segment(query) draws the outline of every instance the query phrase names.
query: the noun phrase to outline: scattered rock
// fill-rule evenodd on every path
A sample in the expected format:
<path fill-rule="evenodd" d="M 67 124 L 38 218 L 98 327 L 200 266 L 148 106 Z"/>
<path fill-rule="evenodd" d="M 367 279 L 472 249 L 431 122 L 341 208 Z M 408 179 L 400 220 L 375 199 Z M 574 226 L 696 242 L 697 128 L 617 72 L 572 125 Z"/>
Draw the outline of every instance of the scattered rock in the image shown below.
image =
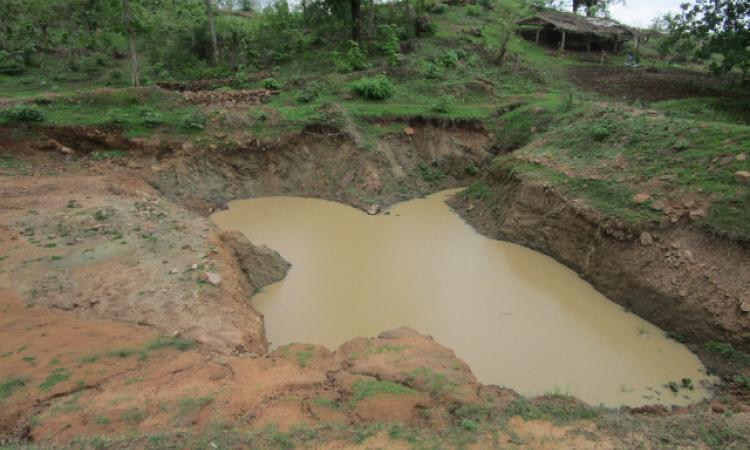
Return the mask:
<path fill-rule="evenodd" d="M 689 213 L 689 217 L 693 220 L 697 220 L 703 218 L 705 218 L 706 214 L 706 213 L 705 209 L 701 208 L 696 209 L 692 210 Z"/>
<path fill-rule="evenodd" d="M 179 273 L 179 270 L 175 268 L 174 268 L 170 270 L 169 273 L 174 275 L 175 274 Z"/>
<path fill-rule="evenodd" d="M 410 136 L 414 135 L 415 133 L 415 132 L 414 128 L 410 127 L 406 127 L 403 131 L 405 135 Z"/>
<path fill-rule="evenodd" d="M 660 200 L 655 200 L 651 205 L 651 209 L 658 211 L 661 211 L 665 209 L 666 207 L 666 203 Z"/>
<path fill-rule="evenodd" d="M 739 307 L 742 312 L 746 314 L 750 313 L 750 303 L 744 301 L 740 303 Z"/>
<path fill-rule="evenodd" d="M 200 276 L 200 280 L 209 283 L 213 285 L 217 285 L 221 283 L 221 278 L 217 273 L 211 272 L 202 272 L 204 273 Z"/>
<path fill-rule="evenodd" d="M 651 197 L 651 195 L 645 192 L 635 194 L 632 198 L 633 202 L 637 204 L 642 204 L 648 201 Z"/>
<path fill-rule="evenodd" d="M 367 210 L 367 213 L 370 215 L 376 215 L 380 212 L 381 208 L 380 205 L 376 204 L 372 204 Z"/>
<path fill-rule="evenodd" d="M 750 184 L 750 171 L 738 171 L 734 173 L 734 176 L 737 182 L 740 183 Z"/>
<path fill-rule="evenodd" d="M 746 153 L 743 153 L 739 154 L 735 157 L 736 161 L 740 161 L 740 162 L 748 160 L 747 159 L 747 155 Z"/>
<path fill-rule="evenodd" d="M 643 246 L 649 246 L 653 244 L 653 237 L 647 232 L 645 231 L 641 233 L 640 237 L 640 241 Z"/>

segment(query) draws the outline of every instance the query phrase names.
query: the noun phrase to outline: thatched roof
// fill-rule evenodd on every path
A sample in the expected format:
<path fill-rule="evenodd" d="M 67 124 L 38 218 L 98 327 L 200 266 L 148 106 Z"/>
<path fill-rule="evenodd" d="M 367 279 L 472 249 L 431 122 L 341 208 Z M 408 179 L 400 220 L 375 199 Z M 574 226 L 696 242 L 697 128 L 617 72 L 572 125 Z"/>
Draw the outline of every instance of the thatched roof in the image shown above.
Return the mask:
<path fill-rule="evenodd" d="M 622 40 L 626 40 L 632 38 L 633 34 L 627 27 L 613 20 L 596 17 L 586 17 L 571 13 L 551 10 L 540 10 L 535 13 L 534 16 L 517 21 L 517 25 L 534 25 L 541 26 L 550 25 L 562 30 L 573 32 L 595 34 L 610 37 L 617 37 Z"/>

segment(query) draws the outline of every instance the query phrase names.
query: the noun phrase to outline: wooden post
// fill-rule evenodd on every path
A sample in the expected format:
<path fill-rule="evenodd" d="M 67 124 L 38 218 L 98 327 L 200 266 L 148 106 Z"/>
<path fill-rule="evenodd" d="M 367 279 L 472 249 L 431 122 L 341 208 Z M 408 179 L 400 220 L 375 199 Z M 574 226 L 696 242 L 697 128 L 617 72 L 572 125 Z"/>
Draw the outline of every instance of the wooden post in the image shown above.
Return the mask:
<path fill-rule="evenodd" d="M 539 42 L 540 36 L 541 30 L 542 32 L 542 28 L 541 26 L 537 29 L 535 39 L 535 43 L 538 44 Z"/>
<path fill-rule="evenodd" d="M 639 56 L 639 52 L 640 48 L 641 38 L 639 34 L 636 39 L 636 56 Z"/>
<path fill-rule="evenodd" d="M 212 5 L 210 0 L 206 0 L 204 1 L 207 14 L 209 29 L 212 45 L 212 54 L 214 65 L 218 65 L 219 61 L 219 51 L 217 34 L 214 21 Z"/>
<path fill-rule="evenodd" d="M 587 48 L 586 52 L 590 54 L 591 48 L 592 39 L 590 35 L 589 35 L 587 39 Z"/>
<path fill-rule="evenodd" d="M 136 48 L 136 37 L 133 25 L 132 24 L 132 18 L 129 0 L 122 0 L 123 8 L 123 19 L 128 35 L 129 46 L 128 47 L 129 55 L 131 59 L 131 82 L 132 86 L 137 87 L 140 85 L 139 74 L 139 66 Z"/>
<path fill-rule="evenodd" d="M 565 30 L 562 30 L 562 37 L 560 45 L 560 51 L 564 51 L 565 50 L 566 32 Z"/>
<path fill-rule="evenodd" d="M 614 38 L 613 47 L 613 54 L 616 55 L 617 55 L 618 51 L 618 41 L 617 37 Z"/>

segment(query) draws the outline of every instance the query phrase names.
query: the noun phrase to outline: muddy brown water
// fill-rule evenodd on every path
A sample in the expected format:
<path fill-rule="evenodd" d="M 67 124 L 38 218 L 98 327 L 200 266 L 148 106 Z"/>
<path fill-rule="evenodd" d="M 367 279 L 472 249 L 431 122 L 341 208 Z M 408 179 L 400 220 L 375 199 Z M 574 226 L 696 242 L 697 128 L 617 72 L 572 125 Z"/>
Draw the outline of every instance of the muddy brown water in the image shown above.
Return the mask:
<path fill-rule="evenodd" d="M 699 360 L 685 346 L 665 337 L 662 331 L 607 299 L 571 270 L 544 255 L 515 244 L 489 239 L 475 232 L 443 202 L 455 189 L 393 206 L 386 215 L 370 216 L 346 205 L 316 199 L 289 197 L 268 197 L 230 202 L 229 209 L 215 214 L 212 219 L 223 229 L 242 231 L 252 242 L 274 248 L 293 265 L 286 278 L 253 297 L 253 304 L 265 317 L 266 334 L 274 347 L 294 342 L 322 344 L 332 349 L 354 337 L 375 335 L 381 331 L 405 325 L 432 336 L 464 359 L 481 382 L 509 387 L 525 395 L 560 393 L 574 395 L 592 404 L 637 406 L 656 403 L 684 405 L 708 397 L 708 378 Z M 689 377 L 694 389 L 682 388 L 676 394 L 666 386 L 670 381 L 678 383 Z"/>

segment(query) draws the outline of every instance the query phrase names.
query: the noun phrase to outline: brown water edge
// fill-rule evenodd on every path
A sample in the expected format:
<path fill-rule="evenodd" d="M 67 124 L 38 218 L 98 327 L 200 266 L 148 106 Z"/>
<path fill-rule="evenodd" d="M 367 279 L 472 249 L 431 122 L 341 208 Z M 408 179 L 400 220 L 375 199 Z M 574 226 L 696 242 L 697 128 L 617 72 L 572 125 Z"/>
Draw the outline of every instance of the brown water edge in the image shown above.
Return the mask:
<path fill-rule="evenodd" d="M 709 397 L 709 379 L 697 357 L 684 346 L 665 337 L 662 331 L 605 298 L 568 268 L 542 254 L 511 243 L 487 239 L 476 232 L 448 208 L 444 200 L 459 190 L 453 189 L 393 206 L 386 215 L 372 216 L 342 204 L 309 198 L 271 197 L 232 201 L 228 210 L 216 213 L 212 218 L 221 228 L 242 231 L 254 244 L 263 244 L 279 251 L 293 265 L 286 278 L 253 297 L 254 307 L 264 314 L 267 336 L 273 347 L 293 342 L 314 343 L 334 348 L 349 339 L 400 326 L 410 326 L 456 351 L 482 382 L 507 386 L 529 396 L 553 392 L 573 395 L 593 404 L 636 406 L 657 403 L 683 405 Z M 694 388 L 673 393 L 665 384 L 691 378 Z"/>

